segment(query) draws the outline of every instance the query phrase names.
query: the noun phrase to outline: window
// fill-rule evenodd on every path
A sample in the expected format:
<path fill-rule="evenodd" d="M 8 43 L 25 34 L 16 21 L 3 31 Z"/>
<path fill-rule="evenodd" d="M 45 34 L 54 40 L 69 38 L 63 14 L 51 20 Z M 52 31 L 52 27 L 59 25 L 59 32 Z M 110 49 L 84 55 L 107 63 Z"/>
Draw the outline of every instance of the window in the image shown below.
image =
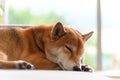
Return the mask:
<path fill-rule="evenodd" d="M 3 7 L 4 3 L 3 0 L 0 0 L 0 24 L 4 22 L 2 22 L 3 20 Z"/>
<path fill-rule="evenodd" d="M 51 24 L 55 23 L 59 21 L 65 23 L 63 24 L 68 25 L 74 28 L 75 29 L 79 30 L 83 34 L 88 32 L 93 31 L 95 32 L 93 36 L 87 41 L 85 47 L 86 47 L 85 54 L 85 63 L 93 67 L 95 68 L 93 69 L 97 69 L 97 36 L 96 32 L 97 26 L 97 0 L 4 0 L 6 1 L 5 6 L 5 7 L 7 10 L 5 16 L 6 16 L 5 20 L 7 23 L 8 24 L 28 24 L 32 25 L 41 24 Z"/>
<path fill-rule="evenodd" d="M 103 70 L 114 69 L 120 69 L 120 34 L 119 36 L 120 32 L 120 9 L 119 11 L 120 4 L 119 6 L 120 1 L 118 0 L 101 0 L 101 11 L 102 17 L 101 15 L 102 21 L 101 19 L 102 23 L 101 26 L 102 24 L 102 49 L 103 57 L 102 55 L 103 66 Z"/>

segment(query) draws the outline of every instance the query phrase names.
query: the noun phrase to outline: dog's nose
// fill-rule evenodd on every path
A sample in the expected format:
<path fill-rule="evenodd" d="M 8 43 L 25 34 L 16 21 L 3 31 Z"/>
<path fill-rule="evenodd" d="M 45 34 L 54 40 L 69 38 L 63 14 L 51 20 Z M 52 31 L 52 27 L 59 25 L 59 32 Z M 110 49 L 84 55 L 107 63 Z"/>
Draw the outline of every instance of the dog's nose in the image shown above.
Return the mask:
<path fill-rule="evenodd" d="M 79 66 L 74 66 L 73 69 L 73 71 L 80 71 L 81 70 Z"/>

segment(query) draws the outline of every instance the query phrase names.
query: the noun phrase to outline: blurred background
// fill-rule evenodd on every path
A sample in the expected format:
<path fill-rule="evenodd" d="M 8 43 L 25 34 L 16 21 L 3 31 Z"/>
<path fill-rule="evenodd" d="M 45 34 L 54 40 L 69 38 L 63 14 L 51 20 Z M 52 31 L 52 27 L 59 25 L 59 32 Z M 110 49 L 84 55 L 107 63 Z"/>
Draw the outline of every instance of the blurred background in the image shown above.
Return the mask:
<path fill-rule="evenodd" d="M 84 60 L 85 64 L 87 64 L 91 66 L 96 70 L 111 70 L 120 69 L 120 35 L 119 37 L 120 31 L 120 4 L 119 6 L 120 0 L 0 0 L 0 23 L 1 25 L 12 24 L 29 25 L 48 24 L 53 24 L 59 21 L 75 29 L 79 30 L 82 34 L 92 31 L 94 31 L 94 35 L 88 40 L 85 46 L 86 50 L 85 51 L 85 56 Z"/>

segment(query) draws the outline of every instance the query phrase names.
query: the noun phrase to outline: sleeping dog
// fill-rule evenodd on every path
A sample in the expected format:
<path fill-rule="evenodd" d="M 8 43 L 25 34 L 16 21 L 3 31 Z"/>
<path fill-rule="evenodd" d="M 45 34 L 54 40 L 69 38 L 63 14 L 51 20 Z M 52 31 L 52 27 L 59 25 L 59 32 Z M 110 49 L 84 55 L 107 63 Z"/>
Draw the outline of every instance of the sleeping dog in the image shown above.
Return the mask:
<path fill-rule="evenodd" d="M 84 49 L 84 45 L 87 40 L 92 36 L 93 32 L 90 32 L 85 34 L 81 34 L 75 30 L 62 24 L 63 23 L 59 22 L 58 23 L 51 25 L 43 25 L 33 26 L 26 28 L 14 27 L 16 28 L 0 28 L 0 68 L 3 69 L 31 69 L 50 70 L 57 70 L 61 69 L 62 70 L 67 70 L 72 71 L 70 70 L 79 71 L 92 71 L 92 68 L 90 68 L 87 66 L 81 63 L 82 57 L 83 59 Z"/>

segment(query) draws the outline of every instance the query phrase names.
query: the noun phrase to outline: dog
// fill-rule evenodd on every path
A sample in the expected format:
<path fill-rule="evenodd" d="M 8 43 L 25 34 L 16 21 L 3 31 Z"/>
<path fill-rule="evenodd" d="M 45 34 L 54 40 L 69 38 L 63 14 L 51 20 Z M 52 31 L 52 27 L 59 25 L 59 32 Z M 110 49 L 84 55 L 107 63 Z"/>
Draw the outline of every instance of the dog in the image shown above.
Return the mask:
<path fill-rule="evenodd" d="M 82 64 L 81 61 L 83 57 L 84 51 L 84 45 L 87 40 L 92 36 L 93 32 L 93 31 L 90 32 L 86 34 L 82 34 L 75 30 L 62 24 L 61 22 L 57 22 L 56 24 L 50 25 L 40 25 L 24 28 L 18 27 L 14 27 L 10 28 L 2 27 L 0 29 L 0 69 L 29 69 L 48 70 L 58 70 L 77 71 L 92 71 L 92 68 L 90 68 L 87 66 Z"/>

